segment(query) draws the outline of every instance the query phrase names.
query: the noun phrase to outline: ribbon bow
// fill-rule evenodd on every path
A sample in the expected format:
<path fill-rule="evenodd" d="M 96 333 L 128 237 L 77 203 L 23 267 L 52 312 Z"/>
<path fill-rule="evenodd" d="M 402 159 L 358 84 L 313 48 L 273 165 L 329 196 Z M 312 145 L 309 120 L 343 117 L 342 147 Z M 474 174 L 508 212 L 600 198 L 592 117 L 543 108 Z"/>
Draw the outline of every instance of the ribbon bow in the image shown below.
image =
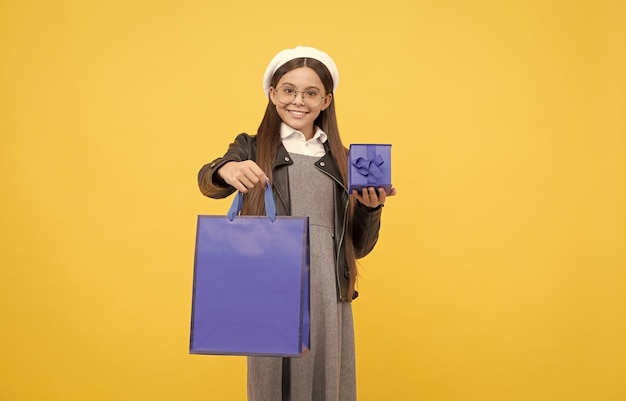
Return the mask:
<path fill-rule="evenodd" d="M 356 171 L 363 176 L 367 177 L 367 184 L 376 184 L 378 178 L 382 178 L 384 174 L 380 168 L 380 166 L 384 164 L 383 158 L 378 154 L 376 152 L 375 146 L 367 146 L 367 158 L 362 157 L 358 157 L 356 160 L 352 161 L 352 165 L 356 167 Z"/>

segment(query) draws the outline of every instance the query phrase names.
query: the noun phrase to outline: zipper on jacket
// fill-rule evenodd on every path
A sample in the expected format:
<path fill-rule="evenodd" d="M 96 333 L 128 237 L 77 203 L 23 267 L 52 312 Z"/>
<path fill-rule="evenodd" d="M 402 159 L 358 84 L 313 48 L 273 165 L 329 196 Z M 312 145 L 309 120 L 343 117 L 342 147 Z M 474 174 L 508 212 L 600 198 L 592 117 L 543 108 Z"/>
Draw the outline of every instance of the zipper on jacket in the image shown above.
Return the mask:
<path fill-rule="evenodd" d="M 339 265 L 340 251 L 343 245 L 343 241 L 345 236 L 347 221 L 348 216 L 347 215 L 349 204 L 349 196 L 346 202 L 345 202 L 341 235 L 338 244 L 335 257 L 335 269 L 336 279 L 339 295 L 339 300 L 342 301 L 343 299 L 343 291 L 340 278 L 339 271 Z M 323 173 L 328 176 L 334 181 L 340 185 L 347 194 L 347 190 L 341 181 L 320 167 L 316 165 L 316 168 Z"/>

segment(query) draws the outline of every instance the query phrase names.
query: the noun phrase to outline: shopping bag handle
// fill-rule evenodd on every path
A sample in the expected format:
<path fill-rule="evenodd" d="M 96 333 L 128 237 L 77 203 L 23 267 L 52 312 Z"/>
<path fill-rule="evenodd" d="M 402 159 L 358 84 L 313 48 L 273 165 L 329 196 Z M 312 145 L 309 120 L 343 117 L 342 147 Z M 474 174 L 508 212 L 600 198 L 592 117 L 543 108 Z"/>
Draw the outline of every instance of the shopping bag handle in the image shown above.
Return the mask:
<path fill-rule="evenodd" d="M 268 219 L 273 222 L 275 221 L 276 217 L 276 208 L 274 199 L 273 194 L 269 180 L 267 180 L 266 183 L 264 195 L 265 201 L 265 207 Z M 242 192 L 238 191 L 228 211 L 227 216 L 230 222 L 233 220 L 235 216 L 239 214 L 242 208 L 243 200 L 243 196 Z"/>

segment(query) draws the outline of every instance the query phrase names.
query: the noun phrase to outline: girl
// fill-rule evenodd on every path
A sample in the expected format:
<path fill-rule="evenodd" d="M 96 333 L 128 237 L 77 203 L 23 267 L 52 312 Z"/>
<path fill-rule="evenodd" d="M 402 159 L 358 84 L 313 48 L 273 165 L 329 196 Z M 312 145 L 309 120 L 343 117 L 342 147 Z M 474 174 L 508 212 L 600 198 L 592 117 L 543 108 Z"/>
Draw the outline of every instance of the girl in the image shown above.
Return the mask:
<path fill-rule="evenodd" d="M 388 195 L 383 188 L 365 188 L 360 192 L 347 193 L 347 150 L 341 141 L 336 119 L 333 97 L 338 81 L 338 72 L 334 61 L 325 53 L 311 47 L 298 47 L 279 52 L 267 67 L 264 78 L 264 88 L 269 101 L 256 136 L 241 133 L 229 147 L 225 155 L 202 167 L 199 173 L 199 187 L 205 196 L 222 199 L 236 191 L 245 192 L 242 214 L 264 215 L 263 186 L 267 178 L 271 181 L 278 215 L 310 216 L 310 285 L 311 351 L 300 358 L 248 357 L 248 400 L 253 401 L 356 401 L 355 351 L 351 302 L 358 295 L 354 288 L 357 274 L 356 259 L 366 256 L 377 242 L 382 208 L 387 196 L 396 195 L 393 187 Z"/>

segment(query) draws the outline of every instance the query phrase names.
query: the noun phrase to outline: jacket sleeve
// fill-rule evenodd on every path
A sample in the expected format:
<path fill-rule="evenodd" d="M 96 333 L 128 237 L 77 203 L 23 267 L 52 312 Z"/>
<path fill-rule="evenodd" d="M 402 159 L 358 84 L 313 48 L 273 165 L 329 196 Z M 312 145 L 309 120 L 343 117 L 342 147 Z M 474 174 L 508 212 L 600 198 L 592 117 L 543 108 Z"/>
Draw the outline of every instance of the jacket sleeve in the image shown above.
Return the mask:
<path fill-rule="evenodd" d="M 217 170 L 225 164 L 232 161 L 242 161 L 249 160 L 251 156 L 252 142 L 252 136 L 242 133 L 235 138 L 234 142 L 230 144 L 227 151 L 223 157 L 220 157 L 205 165 L 201 168 L 198 174 L 198 183 L 200 190 L 205 196 L 213 198 L 224 198 L 235 192 L 235 188 L 231 186 L 224 181 L 216 174 Z"/>
<path fill-rule="evenodd" d="M 354 209 L 353 228 L 353 241 L 355 250 L 356 258 L 362 258 L 369 254 L 373 249 L 378 239 L 381 221 L 382 205 L 376 208 L 371 209 L 357 202 L 357 203 Z"/>

